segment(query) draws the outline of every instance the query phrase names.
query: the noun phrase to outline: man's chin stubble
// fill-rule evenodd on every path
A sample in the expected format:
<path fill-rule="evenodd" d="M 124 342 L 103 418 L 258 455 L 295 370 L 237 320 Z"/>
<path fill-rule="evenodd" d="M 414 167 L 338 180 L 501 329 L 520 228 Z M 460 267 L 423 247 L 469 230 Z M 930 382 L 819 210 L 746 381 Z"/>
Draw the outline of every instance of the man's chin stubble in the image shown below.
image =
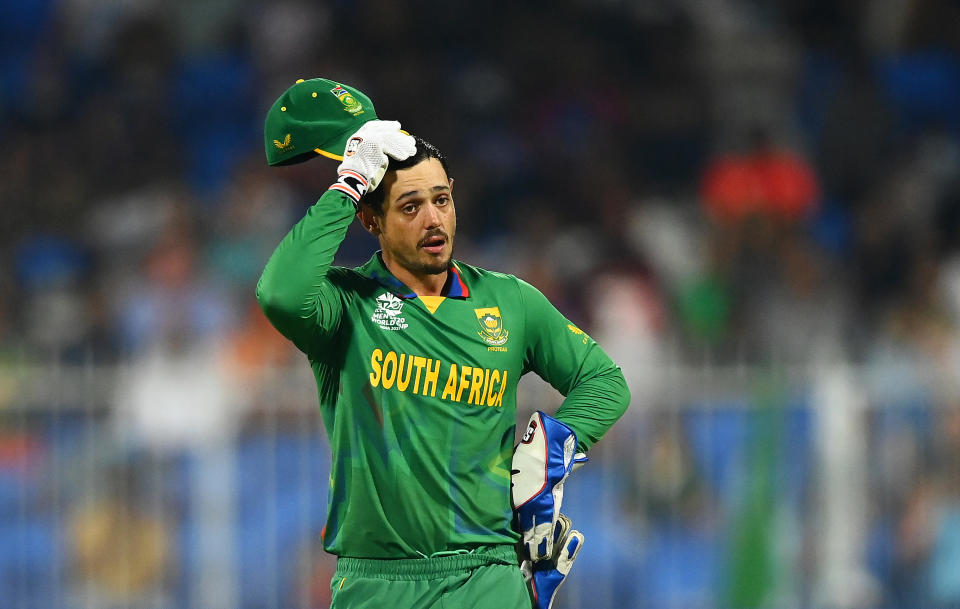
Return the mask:
<path fill-rule="evenodd" d="M 444 273 L 448 270 L 451 262 L 452 256 L 441 262 L 432 263 L 416 262 L 412 264 L 408 267 L 408 270 L 416 274 L 421 274 L 436 275 Z"/>
<path fill-rule="evenodd" d="M 423 264 L 419 270 L 421 272 L 425 274 L 430 274 L 434 275 L 441 274 L 447 271 L 450 263 L 450 259 L 446 259 L 448 260 L 443 264 L 437 264 L 433 265 Z"/>

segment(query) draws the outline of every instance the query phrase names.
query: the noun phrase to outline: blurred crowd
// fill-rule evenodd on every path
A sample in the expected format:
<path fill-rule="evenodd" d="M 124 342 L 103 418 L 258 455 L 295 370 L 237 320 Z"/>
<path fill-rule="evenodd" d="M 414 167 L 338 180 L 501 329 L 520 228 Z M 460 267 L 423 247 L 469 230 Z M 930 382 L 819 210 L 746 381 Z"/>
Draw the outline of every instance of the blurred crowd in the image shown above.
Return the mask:
<path fill-rule="evenodd" d="M 0 0 L 0 324 L 0 362 L 123 365 L 114 416 L 133 440 L 159 450 L 201 446 L 232 436 L 243 423 L 237 412 L 277 401 L 261 380 L 265 370 L 299 361 L 293 349 L 269 327 L 252 298 L 256 279 L 276 243 L 334 179 L 336 164 L 323 158 L 293 167 L 266 167 L 262 122 L 268 106 L 298 78 L 324 77 L 357 86 L 374 100 L 378 114 L 435 143 L 449 157 L 460 221 L 455 256 L 472 264 L 519 275 L 542 290 L 566 315 L 588 329 L 624 368 L 640 411 L 664 400 L 659 371 L 665 365 L 792 365 L 845 361 L 863 366 L 867 400 L 921 410 L 906 424 L 894 415 L 876 420 L 870 450 L 883 474 L 875 492 L 892 499 L 875 517 L 871 568 L 883 588 L 872 599 L 911 599 L 921 579 L 931 607 L 960 604 L 960 476 L 951 457 L 960 449 L 956 394 L 960 377 L 960 6 L 948 0 L 592 1 L 493 3 L 275 0 L 34 0 Z M 665 501 L 697 523 L 715 499 L 684 434 L 659 436 L 657 421 L 643 423 L 651 441 L 629 503 L 655 522 Z M 355 226 L 338 255 L 338 264 L 361 264 L 376 243 Z M 79 547 L 98 548 L 96 515 Z M 147 526 L 144 540 L 164 556 L 171 552 Z M 0 382 L 0 408 L 16 399 Z"/>
<path fill-rule="evenodd" d="M 267 168 L 261 147 L 265 108 L 297 78 L 321 76 L 354 84 L 372 96 L 379 112 L 440 145 L 451 159 L 461 220 L 458 257 L 526 277 L 569 314 L 605 337 L 630 342 L 631 359 L 805 362 L 825 352 L 860 361 L 892 356 L 954 366 L 960 294 L 958 148 L 960 85 L 958 9 L 950 2 L 744 2 L 562 3 L 545 18 L 539 2 L 505 10 L 425 1 L 412 11 L 390 2 L 92 2 L 3 3 L 0 185 L 3 203 L 1 319 L 4 349 L 32 356 L 109 361 L 186 343 L 231 341 L 255 324 L 251 288 L 274 244 L 329 183 L 336 165 L 323 159 L 291 168 Z M 339 257 L 344 265 L 364 261 L 374 241 L 352 234 Z"/>

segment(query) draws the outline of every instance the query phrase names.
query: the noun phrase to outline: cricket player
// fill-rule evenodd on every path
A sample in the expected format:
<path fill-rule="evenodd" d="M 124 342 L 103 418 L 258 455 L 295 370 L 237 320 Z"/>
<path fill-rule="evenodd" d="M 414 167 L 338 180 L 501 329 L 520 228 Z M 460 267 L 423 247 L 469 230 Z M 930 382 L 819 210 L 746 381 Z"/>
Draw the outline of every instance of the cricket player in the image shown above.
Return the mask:
<path fill-rule="evenodd" d="M 368 120 L 344 146 L 337 180 L 286 235 L 268 261 L 257 286 L 257 299 L 271 323 L 306 355 L 316 378 L 320 408 L 332 451 L 328 515 L 322 538 L 325 549 L 339 557 L 332 584 L 332 608 L 431 608 L 530 609 L 532 593 L 518 565 L 518 546 L 528 576 L 563 543 L 571 561 L 583 538 L 566 538 L 569 521 L 558 515 L 563 481 L 580 453 L 586 452 L 625 411 L 630 398 L 622 372 L 590 337 L 559 313 L 536 288 L 513 276 L 477 268 L 452 257 L 457 225 L 453 185 L 444 156 L 430 143 L 402 132 L 396 121 Z M 535 414 L 517 451 L 527 450 L 525 465 L 514 457 L 517 382 L 532 370 L 567 397 L 554 416 Z M 364 265 L 354 268 L 332 267 L 333 259 L 355 217 L 381 246 Z M 537 507 L 516 524 L 511 485 L 511 471 L 514 485 L 526 474 L 524 504 Z M 551 595 L 566 571 L 558 574 L 555 561 L 541 573 Z M 294 146 L 297 139 L 280 133 L 276 145 Z"/>

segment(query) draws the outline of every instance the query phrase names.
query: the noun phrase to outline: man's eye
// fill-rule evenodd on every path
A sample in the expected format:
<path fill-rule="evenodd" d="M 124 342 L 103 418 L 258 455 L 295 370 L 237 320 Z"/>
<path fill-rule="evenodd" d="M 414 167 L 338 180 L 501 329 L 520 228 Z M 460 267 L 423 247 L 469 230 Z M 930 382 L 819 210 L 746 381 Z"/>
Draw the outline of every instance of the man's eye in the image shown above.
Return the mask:
<path fill-rule="evenodd" d="M 410 214 L 415 212 L 417 208 L 416 205 L 412 204 L 408 204 L 403 206 L 401 209 L 403 213 Z"/>
<path fill-rule="evenodd" d="M 449 201 L 449 197 L 445 195 L 437 198 L 435 202 L 436 205 L 446 205 Z"/>

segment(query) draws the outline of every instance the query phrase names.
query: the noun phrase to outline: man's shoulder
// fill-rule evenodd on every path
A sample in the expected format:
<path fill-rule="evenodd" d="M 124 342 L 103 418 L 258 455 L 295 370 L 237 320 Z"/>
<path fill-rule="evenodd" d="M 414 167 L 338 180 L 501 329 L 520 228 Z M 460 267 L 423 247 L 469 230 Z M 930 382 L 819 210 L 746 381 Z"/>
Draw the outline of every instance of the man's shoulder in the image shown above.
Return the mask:
<path fill-rule="evenodd" d="M 519 280 L 517 277 L 511 274 L 486 269 L 472 265 L 456 259 L 453 263 L 464 278 L 468 280 L 471 279 L 482 281 L 517 283 Z"/>
<path fill-rule="evenodd" d="M 329 282 L 343 292 L 364 294 L 372 291 L 377 284 L 377 282 L 369 276 L 369 272 L 366 264 L 352 267 L 342 266 L 332 266 L 328 269 L 326 277 Z"/>
<path fill-rule="evenodd" d="M 454 261 L 468 285 L 479 284 L 495 289 L 506 289 L 515 290 L 523 295 L 531 291 L 539 293 L 537 288 L 517 275 L 486 269 L 464 263 L 460 261 Z"/>
<path fill-rule="evenodd" d="M 363 283 L 368 282 L 374 279 L 373 275 L 377 274 L 377 256 L 375 253 L 372 257 L 361 263 L 353 265 L 347 264 L 338 264 L 330 267 L 329 272 L 341 279 Z"/>
<path fill-rule="evenodd" d="M 352 280 L 359 281 L 367 279 L 363 272 L 364 265 L 352 267 L 342 266 L 331 266 L 327 271 L 328 278 L 338 279 L 348 281 Z"/>

